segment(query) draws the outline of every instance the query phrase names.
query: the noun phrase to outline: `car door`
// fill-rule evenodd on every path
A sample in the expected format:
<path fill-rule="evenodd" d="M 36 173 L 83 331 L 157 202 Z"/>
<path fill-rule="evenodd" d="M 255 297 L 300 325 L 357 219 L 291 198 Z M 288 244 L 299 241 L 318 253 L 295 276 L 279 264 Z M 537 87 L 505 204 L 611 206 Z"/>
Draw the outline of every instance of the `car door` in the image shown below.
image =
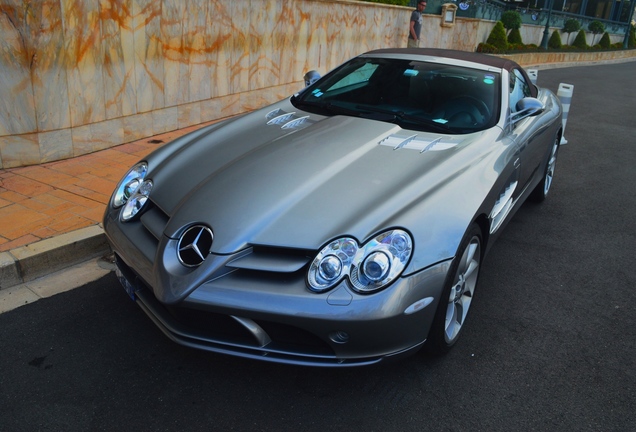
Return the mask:
<path fill-rule="evenodd" d="M 514 162 L 519 170 L 519 179 L 520 191 L 524 190 L 539 168 L 544 150 L 540 143 L 544 141 L 540 137 L 547 129 L 536 126 L 539 124 L 539 116 L 533 116 L 520 120 L 513 125 L 513 135 L 515 142 L 515 153 Z M 518 111 L 517 104 L 521 99 L 532 96 L 530 88 L 530 84 L 520 70 L 515 68 L 510 72 L 509 89 L 509 104 L 512 120 Z"/>

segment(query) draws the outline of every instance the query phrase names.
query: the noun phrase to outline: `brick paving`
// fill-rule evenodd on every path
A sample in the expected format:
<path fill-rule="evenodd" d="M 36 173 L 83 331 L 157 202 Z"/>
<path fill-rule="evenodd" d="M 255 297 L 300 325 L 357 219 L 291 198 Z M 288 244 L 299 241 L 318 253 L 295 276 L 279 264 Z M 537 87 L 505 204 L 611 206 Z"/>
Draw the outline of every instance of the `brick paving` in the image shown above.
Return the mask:
<path fill-rule="evenodd" d="M 195 126 L 136 141 L 94 153 L 65 160 L 38 165 L 0 170 L 0 252 L 8 251 L 12 249 L 83 228 L 101 223 L 105 207 L 117 183 L 132 165 L 163 144 L 210 123 Z"/>

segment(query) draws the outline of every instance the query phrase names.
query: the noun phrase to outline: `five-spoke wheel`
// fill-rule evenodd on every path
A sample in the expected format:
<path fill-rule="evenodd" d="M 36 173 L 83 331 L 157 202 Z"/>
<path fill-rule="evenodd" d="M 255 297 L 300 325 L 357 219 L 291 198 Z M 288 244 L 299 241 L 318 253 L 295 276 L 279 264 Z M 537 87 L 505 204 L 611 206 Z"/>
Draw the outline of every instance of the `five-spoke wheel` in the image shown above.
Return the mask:
<path fill-rule="evenodd" d="M 464 327 L 469 310 L 472 303 L 478 279 L 482 256 L 482 233 L 480 227 L 475 224 L 467 232 L 458 249 L 457 254 L 450 267 L 445 286 L 427 340 L 427 346 L 430 351 L 440 354 L 447 352 L 457 341 Z"/>
<path fill-rule="evenodd" d="M 553 142 L 543 179 L 541 181 L 532 192 L 529 197 L 530 200 L 536 202 L 540 202 L 544 201 L 548 194 L 553 181 L 560 141 L 560 137 L 558 135 Z"/>

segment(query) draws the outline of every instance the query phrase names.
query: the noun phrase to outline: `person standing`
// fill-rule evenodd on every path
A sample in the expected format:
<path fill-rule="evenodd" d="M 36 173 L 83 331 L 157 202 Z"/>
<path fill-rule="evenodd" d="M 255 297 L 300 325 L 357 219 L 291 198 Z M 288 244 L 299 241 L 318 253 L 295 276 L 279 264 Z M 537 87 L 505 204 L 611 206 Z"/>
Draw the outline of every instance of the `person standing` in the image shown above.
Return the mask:
<path fill-rule="evenodd" d="M 419 1 L 417 4 L 417 9 L 412 12 L 410 20 L 409 29 L 409 34 L 407 48 L 415 48 L 419 47 L 420 37 L 421 28 L 423 23 L 422 13 L 427 5 L 427 1 Z"/>

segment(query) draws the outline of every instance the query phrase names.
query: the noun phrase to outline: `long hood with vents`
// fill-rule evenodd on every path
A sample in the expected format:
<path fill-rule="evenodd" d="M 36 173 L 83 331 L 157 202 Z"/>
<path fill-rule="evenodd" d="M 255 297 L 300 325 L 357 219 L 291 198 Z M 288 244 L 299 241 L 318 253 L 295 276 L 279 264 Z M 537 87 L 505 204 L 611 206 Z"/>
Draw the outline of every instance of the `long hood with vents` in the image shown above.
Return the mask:
<path fill-rule="evenodd" d="M 287 101 L 208 129 L 169 145 L 149 157 L 149 177 L 156 184 L 150 199 L 170 217 L 163 235 L 176 239 L 191 224 L 207 224 L 214 233 L 212 252 L 219 254 L 233 253 L 251 245 L 273 245 L 293 248 L 316 249 L 331 239 L 346 234 L 363 241 L 381 229 L 414 223 L 406 220 L 414 206 L 421 206 L 424 200 L 435 195 L 485 157 L 487 148 L 497 139 L 498 130 L 467 135 L 451 135 L 406 131 L 394 124 L 344 116 L 325 117 L 299 112 Z M 445 207 L 456 214 L 461 193 L 454 198 L 452 193 L 443 199 L 431 200 L 437 218 Z M 482 148 L 473 151 L 476 140 Z"/>

